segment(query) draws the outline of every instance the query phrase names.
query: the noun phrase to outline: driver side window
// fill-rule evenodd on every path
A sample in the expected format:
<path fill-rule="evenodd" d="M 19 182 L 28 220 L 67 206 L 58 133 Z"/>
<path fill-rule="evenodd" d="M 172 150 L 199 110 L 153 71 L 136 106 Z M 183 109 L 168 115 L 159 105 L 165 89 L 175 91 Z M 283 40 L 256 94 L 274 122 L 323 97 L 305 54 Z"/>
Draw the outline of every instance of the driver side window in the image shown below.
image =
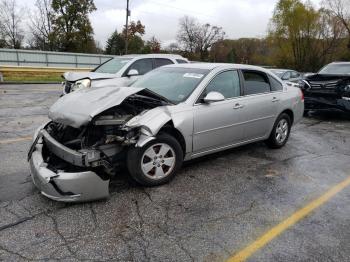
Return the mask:
<path fill-rule="evenodd" d="M 152 70 L 153 68 L 153 64 L 152 59 L 148 58 L 146 59 L 141 59 L 136 61 L 131 65 L 127 71 L 128 72 L 133 69 L 137 70 L 139 74 L 139 75 L 143 75 Z"/>
<path fill-rule="evenodd" d="M 240 83 L 238 71 L 234 70 L 229 70 L 231 71 L 227 71 L 220 73 L 214 77 L 211 81 L 207 86 L 204 92 L 204 96 L 213 91 L 221 93 L 225 98 L 225 99 L 232 98 L 240 96 Z"/>

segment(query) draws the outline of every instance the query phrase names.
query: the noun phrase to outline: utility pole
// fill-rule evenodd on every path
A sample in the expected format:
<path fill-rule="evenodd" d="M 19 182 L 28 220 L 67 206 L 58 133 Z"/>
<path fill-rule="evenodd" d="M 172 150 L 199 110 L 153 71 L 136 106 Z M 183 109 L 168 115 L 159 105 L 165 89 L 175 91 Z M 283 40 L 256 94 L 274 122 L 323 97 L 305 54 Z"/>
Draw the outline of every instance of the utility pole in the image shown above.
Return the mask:
<path fill-rule="evenodd" d="M 125 54 L 129 53 L 128 52 L 128 18 L 130 15 L 129 4 L 129 0 L 127 0 L 126 15 L 126 19 L 125 32 L 126 30 L 125 37 Z"/>

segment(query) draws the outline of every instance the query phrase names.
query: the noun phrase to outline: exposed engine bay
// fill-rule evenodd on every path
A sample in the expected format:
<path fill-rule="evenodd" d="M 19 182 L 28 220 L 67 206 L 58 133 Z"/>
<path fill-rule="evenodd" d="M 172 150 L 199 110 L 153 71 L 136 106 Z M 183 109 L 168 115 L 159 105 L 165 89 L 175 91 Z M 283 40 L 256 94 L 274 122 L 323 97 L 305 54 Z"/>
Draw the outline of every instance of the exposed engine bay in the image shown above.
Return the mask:
<path fill-rule="evenodd" d="M 122 103 L 107 110 L 97 115 L 86 125 L 77 128 L 54 121 L 47 124 L 43 132 L 48 132 L 43 135 L 44 140 L 43 155 L 45 162 L 49 164 L 49 168 L 55 172 L 59 170 L 72 171 L 93 170 L 98 169 L 100 175 L 113 175 L 116 169 L 121 166 L 124 162 L 127 147 L 136 144 L 140 137 L 142 130 L 142 126 L 131 127 L 127 126 L 128 121 L 137 116 L 145 114 L 147 111 L 156 107 L 167 105 L 168 103 L 158 97 L 141 91 L 126 98 Z M 56 141 L 64 148 L 64 153 L 57 149 Z M 75 152 L 79 152 L 84 159 L 78 160 Z"/>

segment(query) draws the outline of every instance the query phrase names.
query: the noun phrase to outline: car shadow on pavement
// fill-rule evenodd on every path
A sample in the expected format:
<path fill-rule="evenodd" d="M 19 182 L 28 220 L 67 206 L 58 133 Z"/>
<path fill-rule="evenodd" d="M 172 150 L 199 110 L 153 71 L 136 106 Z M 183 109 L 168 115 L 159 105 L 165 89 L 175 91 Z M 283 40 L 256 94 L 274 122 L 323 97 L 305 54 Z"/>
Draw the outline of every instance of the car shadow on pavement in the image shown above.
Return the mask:
<path fill-rule="evenodd" d="M 325 121 L 331 121 L 335 120 L 340 121 L 350 121 L 350 111 L 349 113 L 339 110 L 321 110 L 317 111 L 311 111 L 304 117 L 308 118 L 312 118 L 316 120 Z"/>
<path fill-rule="evenodd" d="M 229 149 L 215 153 L 207 155 L 191 160 L 184 162 L 182 167 L 179 171 L 179 176 L 182 173 L 186 173 L 190 169 L 202 164 L 207 164 L 216 160 L 222 157 L 228 157 L 232 155 L 250 154 L 254 150 L 260 149 L 264 147 L 268 148 L 267 147 L 264 142 L 257 142 L 245 145 L 234 148 Z M 145 187 L 140 185 L 131 178 L 126 167 L 122 167 L 119 171 L 118 169 L 116 176 L 111 179 L 109 189 L 111 194 L 124 192 L 131 189 L 136 188 L 143 188 Z M 171 181 L 168 183 L 172 183 Z"/>

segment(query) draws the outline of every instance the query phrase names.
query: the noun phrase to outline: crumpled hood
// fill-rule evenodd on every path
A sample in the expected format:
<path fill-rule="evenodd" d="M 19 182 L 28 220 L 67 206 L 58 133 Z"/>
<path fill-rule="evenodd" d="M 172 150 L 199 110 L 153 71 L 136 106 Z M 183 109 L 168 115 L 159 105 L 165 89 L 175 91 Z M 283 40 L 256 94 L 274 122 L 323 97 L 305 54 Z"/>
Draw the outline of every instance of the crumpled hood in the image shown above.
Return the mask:
<path fill-rule="evenodd" d="M 124 87 L 109 86 L 104 88 L 92 89 L 82 89 L 68 94 L 62 97 L 52 105 L 49 111 L 49 118 L 54 121 L 77 128 L 81 126 L 85 125 L 91 121 L 93 117 L 112 107 L 119 105 L 130 95 L 140 92 L 144 88 Z"/>
<path fill-rule="evenodd" d="M 63 75 L 63 76 L 65 80 L 74 82 L 78 80 L 88 78 L 92 80 L 101 79 L 107 79 L 116 78 L 116 75 L 114 74 L 103 73 L 89 72 L 65 72 Z"/>

